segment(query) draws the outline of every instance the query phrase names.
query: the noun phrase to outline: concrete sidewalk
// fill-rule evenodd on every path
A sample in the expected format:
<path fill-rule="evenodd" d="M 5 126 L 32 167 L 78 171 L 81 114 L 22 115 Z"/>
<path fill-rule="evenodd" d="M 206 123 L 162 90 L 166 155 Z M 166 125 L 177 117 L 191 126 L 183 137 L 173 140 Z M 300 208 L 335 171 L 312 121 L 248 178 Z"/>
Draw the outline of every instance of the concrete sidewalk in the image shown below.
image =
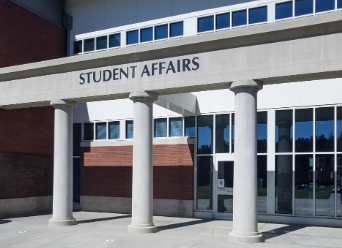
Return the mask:
<path fill-rule="evenodd" d="M 75 212 L 74 215 L 79 224 L 75 226 L 67 227 L 51 227 L 47 226 L 49 215 L 9 219 L 0 221 L 0 247 L 23 248 L 65 248 L 69 247 L 98 248 L 114 247 L 127 248 L 190 248 L 190 247 L 201 248 L 247 247 L 342 247 L 342 229 L 337 228 L 315 227 L 300 225 L 288 225 L 259 223 L 259 231 L 263 233 L 265 239 L 264 243 L 249 245 L 241 245 L 229 243 L 227 240 L 228 234 L 232 227 L 232 222 L 224 220 L 208 220 L 185 218 L 163 217 L 155 216 L 154 221 L 158 228 L 158 232 L 154 234 L 138 234 L 133 235 L 127 233 L 127 227 L 131 221 L 130 215 L 121 214 L 105 213 Z"/>

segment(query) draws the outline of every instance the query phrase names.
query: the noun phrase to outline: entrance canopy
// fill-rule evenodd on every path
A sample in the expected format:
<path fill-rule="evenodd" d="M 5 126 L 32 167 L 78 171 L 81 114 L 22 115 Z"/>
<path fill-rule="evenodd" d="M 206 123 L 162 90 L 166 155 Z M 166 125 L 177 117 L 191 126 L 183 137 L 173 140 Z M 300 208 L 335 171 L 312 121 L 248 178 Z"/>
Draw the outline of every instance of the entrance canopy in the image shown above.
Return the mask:
<path fill-rule="evenodd" d="M 155 42 L 106 51 L 11 67 L 0 69 L 0 108 L 18 108 L 34 106 L 49 106 L 51 100 L 61 99 L 82 102 L 127 98 L 131 92 L 142 91 L 147 91 L 162 95 L 226 88 L 234 81 L 253 79 L 262 81 L 264 85 L 269 84 L 342 77 L 342 15 L 338 12 L 307 17 L 244 28 L 238 28 L 228 32 L 222 31 L 203 34 L 191 37 L 177 38 L 166 41 Z"/>

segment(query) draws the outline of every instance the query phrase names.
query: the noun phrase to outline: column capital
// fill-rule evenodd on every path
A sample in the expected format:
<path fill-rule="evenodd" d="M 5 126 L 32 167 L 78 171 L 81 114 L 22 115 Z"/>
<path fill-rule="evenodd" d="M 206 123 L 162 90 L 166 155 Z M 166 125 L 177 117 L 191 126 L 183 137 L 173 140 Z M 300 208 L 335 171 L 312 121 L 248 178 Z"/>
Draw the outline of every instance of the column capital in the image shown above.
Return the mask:
<path fill-rule="evenodd" d="M 64 105 L 69 106 L 73 108 L 75 108 L 77 104 L 76 102 L 68 100 L 56 99 L 55 100 L 51 100 L 50 103 L 51 106 L 55 106 L 62 105 L 62 106 Z"/>
<path fill-rule="evenodd" d="M 239 81 L 236 81 L 231 84 L 230 89 L 231 91 L 236 92 L 245 88 L 255 88 L 257 90 L 261 90 L 263 87 L 263 83 L 261 81 L 255 80 L 243 80 Z"/>
<path fill-rule="evenodd" d="M 140 99 L 149 99 L 153 101 L 157 100 L 158 99 L 158 95 L 156 93 L 141 91 L 138 91 L 130 93 L 129 98 L 129 99 L 133 100 Z"/>

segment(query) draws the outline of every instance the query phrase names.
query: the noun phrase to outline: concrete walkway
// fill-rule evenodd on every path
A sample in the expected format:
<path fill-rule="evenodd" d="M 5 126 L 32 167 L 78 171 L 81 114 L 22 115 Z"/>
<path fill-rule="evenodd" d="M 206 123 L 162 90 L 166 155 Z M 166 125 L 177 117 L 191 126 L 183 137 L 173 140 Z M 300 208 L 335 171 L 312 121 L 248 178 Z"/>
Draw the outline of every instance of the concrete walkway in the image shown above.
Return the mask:
<path fill-rule="evenodd" d="M 97 248 L 117 247 L 124 248 L 203 248 L 246 247 L 342 247 L 342 229 L 336 228 L 314 227 L 299 225 L 291 225 L 271 224 L 259 223 L 259 230 L 265 237 L 265 243 L 250 245 L 244 245 L 232 244 L 227 241 L 227 237 L 232 225 L 232 221 L 220 220 L 206 220 L 198 219 L 165 217 L 155 216 L 154 221 L 157 226 L 159 231 L 154 234 L 147 234 L 133 235 L 127 233 L 127 227 L 131 220 L 131 215 L 106 213 L 75 212 L 74 215 L 79 224 L 75 226 L 67 227 L 48 227 L 47 225 L 50 215 L 35 216 L 31 217 L 9 219 L 0 221 L 0 247 L 23 248 L 66 248 L 70 247 Z"/>

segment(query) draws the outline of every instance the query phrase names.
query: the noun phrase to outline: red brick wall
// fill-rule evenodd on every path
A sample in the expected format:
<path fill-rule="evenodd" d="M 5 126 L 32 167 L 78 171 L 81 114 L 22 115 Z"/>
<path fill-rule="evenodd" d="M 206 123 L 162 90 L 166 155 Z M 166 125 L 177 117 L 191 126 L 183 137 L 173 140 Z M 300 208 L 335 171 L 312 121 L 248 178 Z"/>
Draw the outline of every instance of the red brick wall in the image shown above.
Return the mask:
<path fill-rule="evenodd" d="M 132 146 L 119 146 L 115 147 L 102 147 L 82 148 L 81 177 L 81 195 L 90 196 L 125 197 L 130 198 L 132 193 L 132 169 L 133 151 Z M 154 199 L 168 199 L 193 200 L 194 162 L 193 163 L 194 153 L 194 145 L 154 145 L 153 150 L 153 155 Z"/>
<path fill-rule="evenodd" d="M 0 0 L 0 32 L 1 36 L 0 43 L 0 67 L 4 67 L 40 61 L 64 57 L 66 54 L 66 34 L 64 29 L 46 20 L 9 0 Z"/>
<path fill-rule="evenodd" d="M 33 108 L 13 110 L 0 110 L 0 199 L 31 197 L 52 195 L 53 153 L 53 116 L 54 112 L 52 107 L 43 107 L 39 108 Z M 0 0 L 0 68 L 9 66 L 35 62 L 63 57 L 66 55 L 66 34 L 64 29 L 46 20 L 9 0 Z"/>

